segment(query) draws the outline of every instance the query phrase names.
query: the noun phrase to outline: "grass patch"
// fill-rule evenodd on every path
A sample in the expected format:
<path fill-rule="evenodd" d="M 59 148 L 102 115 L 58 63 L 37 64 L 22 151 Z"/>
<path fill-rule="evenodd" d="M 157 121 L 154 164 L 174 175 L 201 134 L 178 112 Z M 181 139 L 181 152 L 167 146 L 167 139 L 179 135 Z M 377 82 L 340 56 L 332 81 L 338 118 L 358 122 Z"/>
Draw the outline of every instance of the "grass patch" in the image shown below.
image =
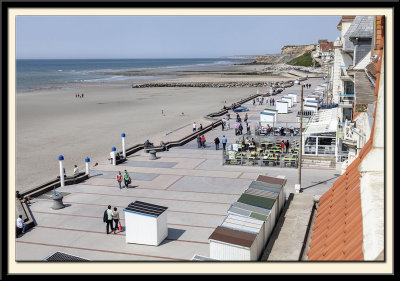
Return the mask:
<path fill-rule="evenodd" d="M 295 66 L 299 66 L 310 67 L 314 66 L 314 63 L 311 55 L 311 51 L 308 51 L 302 55 L 291 60 L 292 61 L 287 62 L 287 64 Z M 317 62 L 315 62 L 315 67 L 320 67 L 321 65 Z"/>

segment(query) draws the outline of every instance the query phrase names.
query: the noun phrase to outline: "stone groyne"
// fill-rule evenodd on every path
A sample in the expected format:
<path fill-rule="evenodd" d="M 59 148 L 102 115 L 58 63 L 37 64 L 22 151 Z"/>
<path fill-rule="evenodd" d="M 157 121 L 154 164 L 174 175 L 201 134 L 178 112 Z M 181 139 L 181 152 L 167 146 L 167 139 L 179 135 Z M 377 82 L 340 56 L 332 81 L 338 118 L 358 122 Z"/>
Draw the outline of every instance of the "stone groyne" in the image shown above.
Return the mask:
<path fill-rule="evenodd" d="M 132 88 L 139 88 L 160 87 L 199 87 L 224 88 L 247 87 L 265 87 L 270 85 L 270 82 L 249 82 L 245 81 L 247 82 L 160 82 L 148 83 L 138 84 L 132 85 Z"/>

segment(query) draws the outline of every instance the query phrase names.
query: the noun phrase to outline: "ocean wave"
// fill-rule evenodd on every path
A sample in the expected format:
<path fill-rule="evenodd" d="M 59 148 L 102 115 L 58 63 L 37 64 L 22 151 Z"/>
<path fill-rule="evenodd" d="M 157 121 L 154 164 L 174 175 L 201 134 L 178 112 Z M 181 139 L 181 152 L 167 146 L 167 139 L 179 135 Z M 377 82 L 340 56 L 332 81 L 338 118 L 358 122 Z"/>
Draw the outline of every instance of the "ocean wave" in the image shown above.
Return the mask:
<path fill-rule="evenodd" d="M 91 83 L 96 82 L 100 82 L 115 81 L 131 79 L 131 77 L 127 76 L 114 76 L 110 77 L 95 78 L 87 79 L 83 79 L 75 82 Z"/>

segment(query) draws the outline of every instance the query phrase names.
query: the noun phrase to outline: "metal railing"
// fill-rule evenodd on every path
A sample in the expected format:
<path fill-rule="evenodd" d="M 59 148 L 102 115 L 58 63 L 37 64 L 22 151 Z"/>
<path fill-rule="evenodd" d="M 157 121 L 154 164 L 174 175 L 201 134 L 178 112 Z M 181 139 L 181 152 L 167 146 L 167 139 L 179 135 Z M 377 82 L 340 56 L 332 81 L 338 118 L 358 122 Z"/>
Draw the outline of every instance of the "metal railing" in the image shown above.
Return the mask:
<path fill-rule="evenodd" d="M 240 145 L 242 144 L 231 144 L 227 146 L 227 150 L 222 150 L 222 157 L 223 165 L 255 166 L 264 167 L 298 168 L 298 150 L 296 145 L 292 146 L 295 147 L 291 149 L 287 153 L 285 148 L 282 153 L 282 148 L 272 143 L 261 143 L 260 146 L 254 146 L 246 144 Z"/>
<path fill-rule="evenodd" d="M 259 122 L 255 127 L 255 135 L 262 136 L 298 136 L 299 134 L 300 127 L 299 122 Z M 269 124 L 269 129 L 268 127 Z"/>

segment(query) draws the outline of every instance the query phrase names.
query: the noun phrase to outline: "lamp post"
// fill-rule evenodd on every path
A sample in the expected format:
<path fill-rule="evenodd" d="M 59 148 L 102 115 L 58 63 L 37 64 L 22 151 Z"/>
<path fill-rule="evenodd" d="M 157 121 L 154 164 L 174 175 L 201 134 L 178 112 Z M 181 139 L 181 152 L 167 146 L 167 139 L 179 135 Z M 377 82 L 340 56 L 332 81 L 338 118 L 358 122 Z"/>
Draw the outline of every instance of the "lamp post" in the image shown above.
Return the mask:
<path fill-rule="evenodd" d="M 58 160 L 59 160 L 60 174 L 60 179 L 61 187 L 65 186 L 64 175 L 63 161 L 64 159 L 63 155 L 59 155 Z"/>
<path fill-rule="evenodd" d="M 125 143 L 125 135 L 126 137 L 125 133 L 123 133 L 121 134 L 122 140 L 122 147 L 123 157 L 126 158 L 126 154 Z"/>
<path fill-rule="evenodd" d="M 303 86 L 302 84 L 301 90 L 300 109 L 300 135 L 299 148 L 299 152 L 298 171 L 298 184 L 299 192 L 302 192 L 301 183 L 301 173 L 302 155 L 302 132 L 303 114 Z"/>
<path fill-rule="evenodd" d="M 89 165 L 90 159 L 91 158 L 87 157 L 85 159 L 86 170 L 86 174 L 89 175 Z"/>
<path fill-rule="evenodd" d="M 115 167 L 116 163 L 116 148 L 114 147 L 112 147 L 112 150 L 110 154 L 112 161 L 112 163 Z"/>

